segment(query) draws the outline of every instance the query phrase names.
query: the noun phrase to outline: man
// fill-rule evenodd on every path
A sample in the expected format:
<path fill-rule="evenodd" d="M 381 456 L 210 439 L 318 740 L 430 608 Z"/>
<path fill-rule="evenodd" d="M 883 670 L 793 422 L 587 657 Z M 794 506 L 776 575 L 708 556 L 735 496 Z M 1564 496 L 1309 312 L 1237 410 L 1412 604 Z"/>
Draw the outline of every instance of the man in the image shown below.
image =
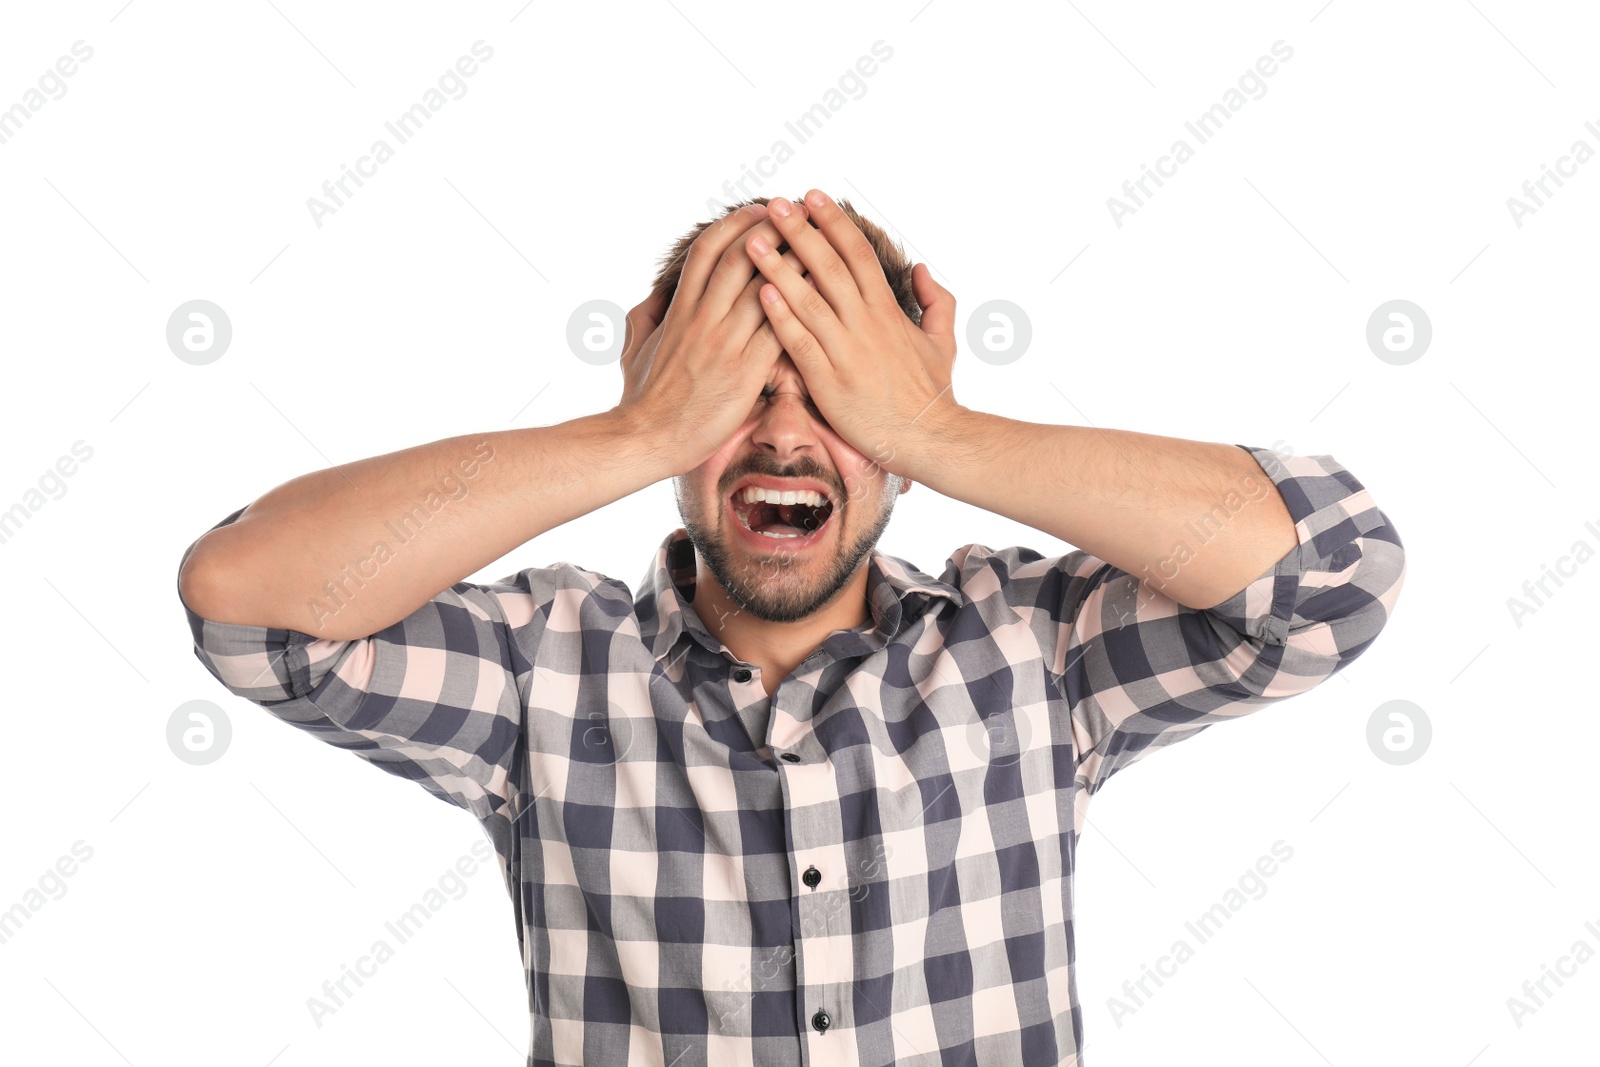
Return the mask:
<path fill-rule="evenodd" d="M 617 407 L 551 427 L 462 436 L 298 477 L 223 520 L 186 553 L 179 582 L 200 659 L 231 691 L 474 814 L 495 846 L 513 903 L 530 992 L 533 1064 L 1078 1064 L 1083 1033 L 1072 967 L 1073 863 L 1088 800 L 1116 772 L 1160 747 L 1319 684 L 1366 649 L 1388 619 L 1404 577 L 1402 542 L 1361 484 L 1333 459 L 1117 431 L 1022 423 L 964 408 L 951 396 L 955 302 L 921 264 L 910 270 L 877 227 L 815 189 L 804 202 L 754 201 L 679 243 L 648 299 L 630 312 Z M 478 585 L 461 579 L 541 533 L 670 476 L 684 523 L 663 541 L 636 597 L 624 583 L 565 563 Z M 938 579 L 874 550 L 898 495 L 918 483 L 1080 546 L 1054 558 L 1023 548 L 959 547 Z"/>

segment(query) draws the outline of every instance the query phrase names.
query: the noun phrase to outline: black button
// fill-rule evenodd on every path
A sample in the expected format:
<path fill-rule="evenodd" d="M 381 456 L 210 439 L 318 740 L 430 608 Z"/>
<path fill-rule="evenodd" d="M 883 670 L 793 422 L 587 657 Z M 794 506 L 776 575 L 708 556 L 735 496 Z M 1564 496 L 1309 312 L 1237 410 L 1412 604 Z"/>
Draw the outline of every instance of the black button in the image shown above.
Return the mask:
<path fill-rule="evenodd" d="M 812 1017 L 811 1022 L 812 1026 L 819 1032 L 825 1032 L 831 1024 L 831 1019 L 827 1013 L 823 1010 L 818 1010 Z"/>
<path fill-rule="evenodd" d="M 742 683 L 750 681 L 752 673 L 749 669 L 740 668 L 733 673 L 734 681 Z"/>
<path fill-rule="evenodd" d="M 816 886 L 820 883 L 821 877 L 820 872 L 813 866 L 808 866 L 802 877 L 803 882 L 810 888 L 814 890 Z"/>
<path fill-rule="evenodd" d="M 781 756 L 781 758 L 792 763 L 797 763 L 801 761 L 801 757 L 794 753 L 785 752 Z"/>

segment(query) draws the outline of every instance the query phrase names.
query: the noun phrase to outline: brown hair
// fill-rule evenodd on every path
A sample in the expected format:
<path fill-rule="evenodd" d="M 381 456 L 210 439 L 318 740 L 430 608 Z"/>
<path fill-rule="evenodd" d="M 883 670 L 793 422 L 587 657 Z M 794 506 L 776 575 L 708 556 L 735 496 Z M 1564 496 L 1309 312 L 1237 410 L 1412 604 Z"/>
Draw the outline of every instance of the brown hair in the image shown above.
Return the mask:
<path fill-rule="evenodd" d="M 914 324 L 920 325 L 922 312 L 913 292 L 912 281 L 912 266 L 897 243 L 893 242 L 879 226 L 856 211 L 846 199 L 839 199 L 835 202 L 867 239 L 876 254 L 890 288 L 901 308 Z M 697 224 L 676 242 L 672 249 L 660 260 L 660 267 L 652 286 L 652 294 L 664 293 L 669 304 L 676 291 L 689 249 L 696 238 L 716 220 Z M 728 204 L 725 215 L 751 204 L 766 204 L 770 198 L 757 197 Z M 777 248 L 779 255 L 789 250 L 788 242 L 781 242 Z"/>

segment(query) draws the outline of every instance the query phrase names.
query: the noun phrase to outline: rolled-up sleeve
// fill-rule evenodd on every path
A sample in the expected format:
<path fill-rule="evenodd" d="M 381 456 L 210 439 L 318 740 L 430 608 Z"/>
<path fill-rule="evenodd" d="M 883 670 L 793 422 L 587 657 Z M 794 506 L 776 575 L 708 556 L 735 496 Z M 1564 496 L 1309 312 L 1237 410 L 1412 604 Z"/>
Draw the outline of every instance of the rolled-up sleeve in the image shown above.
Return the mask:
<path fill-rule="evenodd" d="M 200 617 L 183 601 L 198 660 L 232 693 L 259 705 L 275 716 L 392 774 L 417 782 L 431 794 L 484 819 L 505 807 L 524 718 L 520 683 L 531 672 L 526 627 L 540 613 L 535 590 L 509 582 L 486 587 L 463 582 L 446 589 L 404 619 L 367 638 L 331 641 L 293 630 L 214 622 Z M 223 527 L 237 519 L 243 508 L 216 524 Z M 524 634 L 513 634 L 513 619 L 524 624 Z"/>
<path fill-rule="evenodd" d="M 1159 592 L 1159 588 L 1080 550 L 1046 560 L 1033 552 L 1017 560 L 1013 596 L 1025 603 L 1030 624 L 1069 707 L 1079 784 L 1091 795 L 1114 774 L 1160 748 L 1320 684 L 1367 650 L 1392 614 L 1405 575 L 1404 551 L 1398 532 L 1362 484 L 1329 455 L 1296 457 L 1243 444 L 1283 499 L 1295 525 L 1297 544 L 1287 554 L 1227 600 L 1205 610 L 1184 606 Z M 1261 496 L 1240 493 L 1238 507 L 1248 507 Z M 1193 551 L 1204 553 L 1203 542 L 1190 530 Z"/>

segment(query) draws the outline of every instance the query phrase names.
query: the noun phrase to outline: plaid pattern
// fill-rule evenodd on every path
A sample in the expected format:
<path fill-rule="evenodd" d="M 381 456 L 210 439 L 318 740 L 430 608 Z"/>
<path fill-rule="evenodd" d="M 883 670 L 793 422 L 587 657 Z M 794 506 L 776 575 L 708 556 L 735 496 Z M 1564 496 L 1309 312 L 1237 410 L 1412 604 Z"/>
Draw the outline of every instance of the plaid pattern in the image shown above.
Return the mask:
<path fill-rule="evenodd" d="M 681 528 L 665 539 L 636 599 L 625 584 L 566 563 L 524 570 L 495 584 L 457 583 L 396 624 L 363 640 L 325 641 L 294 631 L 215 623 L 188 613 L 198 659 L 232 692 L 473 814 L 494 844 L 513 903 L 530 998 L 531 1065 L 884 1065 L 1081 1065 L 1082 1017 L 1074 982 L 1073 864 L 1087 802 L 1112 775 L 1161 747 L 1318 684 L 1367 649 L 1391 613 L 1405 572 L 1401 540 L 1359 482 L 1329 456 L 1295 457 L 1249 448 L 1287 501 L 1299 545 L 1239 593 L 1208 611 L 1185 608 L 1082 550 L 1048 558 L 1026 548 L 961 547 L 937 580 L 899 559 L 874 553 L 867 582 L 872 623 L 830 635 L 773 693 L 767 737 L 750 738 L 740 714 L 767 695 L 693 612 L 694 551 Z"/>

